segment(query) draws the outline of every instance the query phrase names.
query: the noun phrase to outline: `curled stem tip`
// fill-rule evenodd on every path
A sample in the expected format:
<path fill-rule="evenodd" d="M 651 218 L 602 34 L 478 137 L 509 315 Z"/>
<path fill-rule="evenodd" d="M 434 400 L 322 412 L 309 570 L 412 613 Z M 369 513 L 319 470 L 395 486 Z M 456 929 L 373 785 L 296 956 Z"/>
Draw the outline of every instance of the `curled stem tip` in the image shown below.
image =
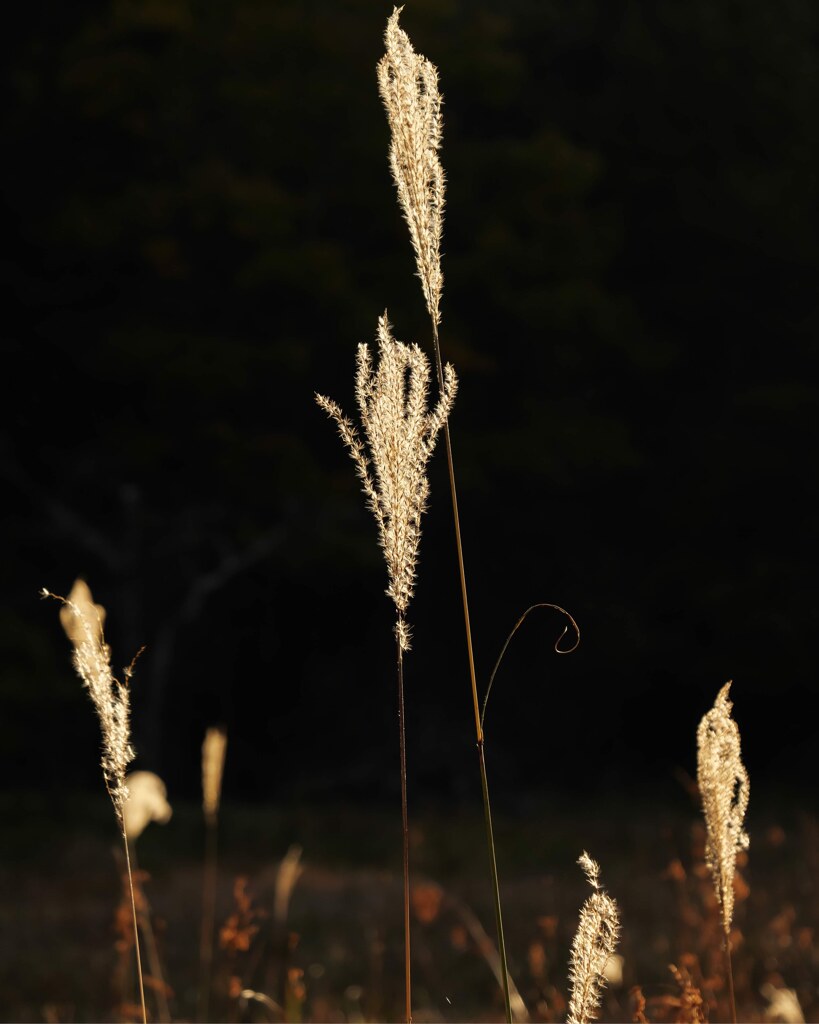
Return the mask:
<path fill-rule="evenodd" d="M 580 642 L 580 629 L 574 617 L 563 607 L 549 602 L 540 602 L 531 606 L 521 615 L 505 641 L 491 674 L 482 706 L 480 718 L 481 731 L 483 731 L 486 710 L 490 693 L 498 670 L 511 641 L 530 613 L 539 608 L 548 608 L 558 612 L 567 618 L 568 622 L 554 644 L 554 652 L 560 655 L 569 654 L 576 650 Z M 561 648 L 561 643 L 571 627 L 575 632 L 575 640 L 570 648 Z"/>

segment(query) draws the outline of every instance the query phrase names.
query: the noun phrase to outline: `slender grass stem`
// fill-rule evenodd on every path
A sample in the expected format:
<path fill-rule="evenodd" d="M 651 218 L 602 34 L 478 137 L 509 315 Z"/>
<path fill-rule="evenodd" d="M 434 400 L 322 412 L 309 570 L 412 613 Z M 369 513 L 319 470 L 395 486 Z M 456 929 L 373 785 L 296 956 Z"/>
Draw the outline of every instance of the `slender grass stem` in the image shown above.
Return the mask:
<path fill-rule="evenodd" d="M 197 1021 L 201 1024 L 207 1020 L 209 1013 L 213 951 L 213 936 L 214 932 L 217 876 L 217 846 L 218 834 L 216 821 L 208 817 L 206 821 L 206 847 L 203 879 L 202 920 L 200 942 L 200 976 Z"/>
<path fill-rule="evenodd" d="M 161 1024 L 170 1024 L 171 1016 L 166 994 L 167 990 L 158 947 L 151 920 L 151 913 L 145 890 L 141 884 L 138 858 L 135 846 L 132 852 L 132 869 L 137 873 L 137 882 L 134 889 L 140 892 L 141 913 L 137 914 L 146 950 L 149 972 L 149 977 L 153 978 L 156 983 L 154 990 L 156 999 L 158 1018 Z"/>
<path fill-rule="evenodd" d="M 727 973 L 728 982 L 732 1024 L 737 1024 L 735 997 L 732 966 L 731 949 L 730 937 L 726 933 L 725 942 L 725 946 Z"/>
<path fill-rule="evenodd" d="M 128 841 L 124 821 L 121 820 L 122 834 L 125 851 L 126 863 L 129 885 L 133 918 L 136 958 L 143 1024 L 147 1024 L 147 1016 L 142 966 L 140 950 L 139 933 L 133 879 Z"/>
<path fill-rule="evenodd" d="M 513 1024 L 512 1012 L 509 991 L 509 977 L 506 957 L 499 886 L 484 749 L 484 737 L 477 685 L 463 550 L 451 440 L 448 420 L 443 427 L 453 513 L 456 546 L 473 705 L 482 789 L 482 793 L 495 911 L 498 950 L 500 959 L 505 1010 L 507 1024 Z M 439 336 L 437 324 L 433 321 L 433 336 L 435 357 L 439 386 L 443 390 L 444 378 Z"/>
<path fill-rule="evenodd" d="M 488 784 L 485 762 L 483 737 L 478 740 L 479 761 L 484 809 L 484 814 L 487 837 L 494 901 L 495 915 L 504 1002 L 507 1021 L 511 1024 L 512 1020 L 512 1014 L 510 994 L 510 984 L 507 963 L 499 887 Z"/>
<path fill-rule="evenodd" d="M 411 1006 L 411 972 L 410 917 L 409 858 L 409 839 L 405 727 L 403 672 L 403 653 L 400 640 L 397 634 L 397 658 L 398 704 L 400 764 L 401 793 L 402 807 L 404 924 L 405 994 L 406 1006 L 406 1023 L 410 1024 L 412 1019 Z"/>

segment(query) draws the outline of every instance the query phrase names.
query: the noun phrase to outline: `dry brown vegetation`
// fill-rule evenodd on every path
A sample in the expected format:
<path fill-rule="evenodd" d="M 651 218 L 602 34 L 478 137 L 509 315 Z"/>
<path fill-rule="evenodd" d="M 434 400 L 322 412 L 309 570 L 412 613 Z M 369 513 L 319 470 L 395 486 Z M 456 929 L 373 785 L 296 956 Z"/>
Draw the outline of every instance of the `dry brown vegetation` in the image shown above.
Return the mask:
<path fill-rule="evenodd" d="M 634 806 L 544 809 L 539 821 L 506 822 L 496 841 L 489 808 L 482 716 L 478 707 L 448 417 L 457 387 L 453 370 L 442 365 L 438 333 L 443 280 L 440 258 L 445 176 L 438 157 L 442 126 L 437 70 L 410 45 L 394 11 L 377 79 L 391 128 L 390 164 L 413 246 L 432 331 L 440 396 L 427 410 L 431 363 L 419 346 L 395 342 L 385 314 L 379 322 L 379 364 L 374 370 L 368 346 L 359 346 L 356 393 L 366 445 L 336 402 L 317 395 L 320 406 L 335 420 L 376 519 L 396 612 L 403 826 L 402 874 L 395 870 L 397 854 L 371 848 L 373 834 L 394 835 L 392 820 L 381 812 L 312 810 L 281 814 L 275 828 L 263 809 L 219 816 L 226 735 L 211 731 L 203 748 L 203 810 L 185 808 L 171 820 L 161 782 L 153 783 L 129 836 L 127 767 L 131 760 L 128 684 L 115 680 L 102 630 L 104 613 L 83 584 L 62 601 L 61 619 L 74 649 L 74 663 L 101 720 L 103 777 L 123 836 L 123 853 L 111 858 L 104 841 L 69 832 L 51 875 L 12 860 L 2 870 L 4 907 L 28 907 L 4 937 L 2 989 L 7 1019 L 260 1021 L 497 1020 L 676 1022 L 819 1019 L 817 951 L 819 828 L 814 817 L 760 820 L 750 861 L 745 826 L 749 784 L 726 683 L 699 727 L 696 802 L 704 812 L 661 817 Z M 473 815 L 407 818 L 402 656 L 410 648 L 406 614 L 415 582 L 421 519 L 429 496 L 426 468 L 439 430 L 444 432 L 452 497 L 484 804 L 483 822 Z M 601 888 L 599 865 L 583 852 L 579 862 L 593 891 L 587 899 L 571 869 L 578 850 L 589 846 L 602 857 L 613 898 Z M 475 855 L 482 825 L 488 839 L 492 892 L 479 875 L 484 859 Z M 258 856 L 279 830 L 279 860 Z M 167 828 L 140 836 L 150 820 L 165 821 Z M 337 855 L 340 833 L 356 852 Z M 495 856 L 509 872 L 500 886 Z M 136 841 L 149 844 L 137 866 Z M 206 836 L 204 856 L 190 841 Z M 224 851 L 217 861 L 217 835 L 224 833 Z M 496 939 L 486 928 L 494 913 Z"/>

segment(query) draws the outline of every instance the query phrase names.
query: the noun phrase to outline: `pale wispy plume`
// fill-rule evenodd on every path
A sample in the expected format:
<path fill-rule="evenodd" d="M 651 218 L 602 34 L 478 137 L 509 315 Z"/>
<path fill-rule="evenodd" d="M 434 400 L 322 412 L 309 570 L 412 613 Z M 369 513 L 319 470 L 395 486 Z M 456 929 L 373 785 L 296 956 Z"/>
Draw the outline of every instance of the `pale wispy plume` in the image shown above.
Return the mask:
<path fill-rule="evenodd" d="M 61 623 L 73 647 L 73 664 L 89 694 L 99 717 L 103 739 L 101 765 L 105 782 L 120 823 L 124 823 L 123 808 L 129 794 L 125 778 L 128 765 L 135 756 L 130 740 L 130 700 L 128 683 L 131 675 L 130 667 L 124 671 L 125 683 L 114 678 L 110 663 L 111 651 L 104 638 L 103 629 L 105 609 L 94 603 L 90 590 L 83 580 L 77 579 L 67 599 L 43 590 L 41 595 L 55 597 L 63 604 L 60 613 Z"/>
<path fill-rule="evenodd" d="M 599 880 L 600 866 L 585 851 L 578 861 L 594 891 L 581 909 L 580 922 L 572 944 L 569 975 L 571 987 L 567 1024 L 586 1024 L 595 1019 L 605 981 L 605 972 L 608 961 L 614 955 L 619 934 L 619 915 L 616 902 L 601 888 Z"/>
<path fill-rule="evenodd" d="M 366 344 L 359 345 L 357 357 L 356 396 L 366 443 L 361 438 L 353 422 L 345 416 L 337 402 L 318 394 L 315 400 L 337 423 L 340 434 L 352 457 L 366 497 L 378 525 L 380 543 L 384 550 L 388 569 L 389 585 L 386 592 L 393 599 L 398 615 L 396 631 L 402 650 L 409 650 L 409 630 L 405 617 L 413 593 L 421 532 L 421 517 L 426 507 L 429 491 L 426 467 L 435 445 L 436 438 L 452 407 L 457 389 L 455 371 L 448 363 L 445 369 L 443 393 L 433 410 L 426 409 L 431 370 L 428 359 L 417 345 L 408 345 L 394 340 L 386 313 L 378 321 L 379 365 L 374 369 L 369 348 Z"/>
<path fill-rule="evenodd" d="M 737 852 L 748 847 L 749 839 L 742 826 L 749 799 L 749 778 L 740 756 L 740 733 L 737 725 L 730 715 L 732 704 L 729 699 L 730 681 L 720 690 L 713 707 L 702 718 L 697 731 L 698 759 L 698 781 L 707 831 L 706 860 L 712 874 L 715 890 L 721 909 L 723 929 L 727 937 L 730 933 L 734 904 L 734 881 Z"/>
<path fill-rule="evenodd" d="M 202 772 L 203 812 L 206 819 L 209 823 L 215 823 L 218 815 L 227 744 L 227 734 L 225 729 L 221 727 L 208 727 L 202 747 Z"/>
<path fill-rule="evenodd" d="M 123 811 L 126 831 L 130 841 L 134 842 L 151 822 L 166 824 L 172 819 L 172 808 L 167 799 L 167 789 L 162 779 L 151 771 L 138 771 L 129 774 L 125 780 L 128 790 L 128 797 L 124 804 Z"/>
<path fill-rule="evenodd" d="M 389 160 L 401 207 L 409 228 L 428 311 L 435 325 L 440 322 L 440 300 L 443 284 L 440 262 L 440 250 L 445 200 L 445 175 L 438 156 L 442 138 L 441 96 L 439 91 L 437 68 L 422 55 L 415 52 L 408 36 L 399 26 L 399 16 L 403 8 L 395 8 L 385 31 L 386 53 L 377 66 L 379 92 L 385 107 L 391 132 Z"/>

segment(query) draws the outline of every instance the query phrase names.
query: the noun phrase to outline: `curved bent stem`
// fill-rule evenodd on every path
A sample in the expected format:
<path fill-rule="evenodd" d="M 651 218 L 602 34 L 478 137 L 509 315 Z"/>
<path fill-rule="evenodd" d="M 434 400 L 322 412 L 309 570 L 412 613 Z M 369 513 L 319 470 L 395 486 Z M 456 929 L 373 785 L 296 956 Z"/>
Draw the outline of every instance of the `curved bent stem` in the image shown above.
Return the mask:
<path fill-rule="evenodd" d="M 505 641 L 492 672 L 484 698 L 480 715 L 481 732 L 483 729 L 488 699 L 498 670 L 512 639 L 531 612 L 539 608 L 547 608 L 558 611 L 568 619 L 575 632 L 576 638 L 572 646 L 566 649 L 561 649 L 560 644 L 570 627 L 566 625 L 554 645 L 554 651 L 558 654 L 568 654 L 576 650 L 580 642 L 580 629 L 572 615 L 565 609 L 557 604 L 546 602 L 540 602 L 529 607 L 520 617 Z"/>

